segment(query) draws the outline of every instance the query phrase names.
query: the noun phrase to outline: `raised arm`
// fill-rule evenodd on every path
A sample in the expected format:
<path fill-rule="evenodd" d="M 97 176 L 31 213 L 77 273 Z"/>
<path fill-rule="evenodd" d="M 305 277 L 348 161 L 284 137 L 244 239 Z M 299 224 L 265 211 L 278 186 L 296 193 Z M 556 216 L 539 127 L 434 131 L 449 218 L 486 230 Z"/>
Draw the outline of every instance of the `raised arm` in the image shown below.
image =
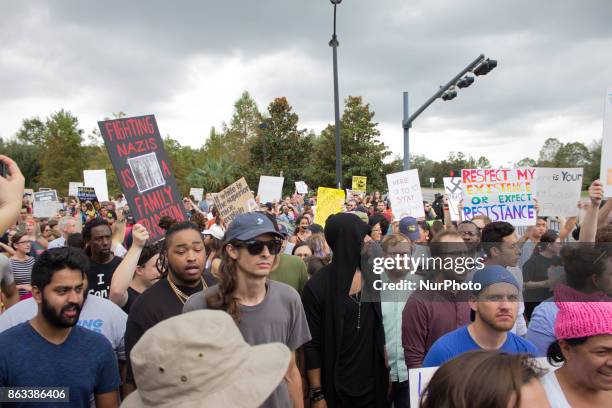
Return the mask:
<path fill-rule="evenodd" d="M 604 193 L 603 189 L 603 185 L 599 180 L 595 180 L 589 187 L 589 194 L 590 202 L 582 222 L 579 237 L 579 242 L 595 242 L 599 209 L 599 206 L 603 198 Z"/>
<path fill-rule="evenodd" d="M 127 290 L 133 279 L 138 260 L 145 245 L 149 237 L 149 234 L 145 227 L 139 224 L 135 224 L 132 230 L 133 241 L 131 246 L 120 264 L 119 264 L 112 276 L 109 299 L 120 307 L 122 307 L 127 303 L 128 297 Z"/>

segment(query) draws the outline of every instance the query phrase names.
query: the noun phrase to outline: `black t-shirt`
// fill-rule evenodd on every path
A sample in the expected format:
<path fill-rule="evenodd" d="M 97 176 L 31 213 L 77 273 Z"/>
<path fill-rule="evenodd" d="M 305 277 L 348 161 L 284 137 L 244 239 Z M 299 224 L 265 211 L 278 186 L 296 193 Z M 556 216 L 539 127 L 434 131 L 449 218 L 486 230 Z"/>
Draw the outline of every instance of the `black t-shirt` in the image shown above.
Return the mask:
<path fill-rule="evenodd" d="M 109 298 L 111 280 L 114 272 L 123 259 L 115 256 L 109 263 L 101 264 L 97 263 L 90 259 L 91 266 L 88 275 L 88 293 L 107 299 Z"/>
<path fill-rule="evenodd" d="M 374 359 L 375 353 L 374 338 L 375 314 L 371 302 L 363 302 L 359 305 L 354 296 L 350 297 L 346 295 L 344 301 L 344 315 L 342 341 L 339 354 L 337 375 L 338 379 L 338 393 L 350 396 L 361 396 L 372 392 L 374 385 L 373 375 L 374 371 Z"/>
<path fill-rule="evenodd" d="M 129 314 L 131 308 L 136 299 L 142 294 L 130 287 L 128 287 L 127 294 L 128 294 L 128 298 L 126 303 L 122 308 L 123 311 L 127 314 Z"/>
<path fill-rule="evenodd" d="M 128 359 L 128 367 L 127 382 L 134 383 L 129 356 L 131 350 L 145 332 L 159 322 L 182 313 L 183 309 L 183 304 L 171 288 L 166 278 L 163 278 L 149 288 L 138 297 L 131 306 L 126 326 L 125 341 L 125 348 Z M 184 294 L 190 296 L 204 289 L 201 283 L 198 286 L 193 288 L 176 285 Z"/>

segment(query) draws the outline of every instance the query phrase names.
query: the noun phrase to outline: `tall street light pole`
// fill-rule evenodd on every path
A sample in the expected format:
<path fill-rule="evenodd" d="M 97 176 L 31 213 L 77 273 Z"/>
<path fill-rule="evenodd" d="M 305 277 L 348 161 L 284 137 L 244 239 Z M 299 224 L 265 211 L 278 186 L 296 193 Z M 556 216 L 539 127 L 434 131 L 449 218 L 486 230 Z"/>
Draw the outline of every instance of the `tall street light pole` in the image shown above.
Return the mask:
<path fill-rule="evenodd" d="M 497 61 L 488 59 L 485 60 L 485 56 L 481 54 L 471 63 L 445 85 L 441 86 L 439 90 L 411 115 L 409 115 L 408 104 L 408 92 L 403 92 L 403 119 L 402 124 L 404 131 L 404 147 L 403 170 L 409 170 L 409 130 L 413 121 L 437 99 L 441 97 L 445 101 L 451 100 L 457 96 L 457 92 L 454 90 L 456 86 L 460 88 L 465 88 L 469 86 L 474 82 L 474 78 L 469 76 L 462 78 L 466 73 L 473 72 L 476 76 L 485 75 L 497 66 Z"/>
<path fill-rule="evenodd" d="M 336 155 L 336 184 L 338 189 L 342 189 L 342 161 L 341 156 L 342 152 L 341 148 L 340 131 L 339 97 L 338 92 L 338 80 L 337 57 L 337 48 L 339 45 L 336 34 L 336 15 L 337 5 L 341 3 L 342 0 L 330 0 L 334 7 L 333 28 L 333 32 L 332 37 L 329 43 L 333 50 L 333 66 L 334 88 L 334 98 L 335 120 L 335 137 L 336 147 L 335 151 Z"/>

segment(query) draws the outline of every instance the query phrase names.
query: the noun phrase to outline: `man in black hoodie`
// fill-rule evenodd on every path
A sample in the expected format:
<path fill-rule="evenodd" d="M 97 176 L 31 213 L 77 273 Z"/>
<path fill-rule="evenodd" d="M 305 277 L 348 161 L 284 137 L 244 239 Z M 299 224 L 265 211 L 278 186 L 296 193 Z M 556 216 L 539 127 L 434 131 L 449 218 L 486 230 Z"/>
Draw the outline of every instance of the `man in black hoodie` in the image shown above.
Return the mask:
<path fill-rule="evenodd" d="M 380 304 L 363 293 L 372 293 L 368 288 L 372 285 L 370 272 L 363 261 L 365 251 L 371 252 L 376 243 L 363 244 L 370 227 L 353 214 L 342 213 L 328 217 L 325 228 L 325 237 L 333 252 L 332 262 L 309 280 L 304 289 L 302 299 L 312 338 L 304 347 L 307 372 L 310 388 L 311 408 L 317 408 L 325 406 L 329 408 L 340 407 L 386 407 L 386 398 L 388 383 L 388 371 L 385 365 L 384 348 L 385 341 Z"/>

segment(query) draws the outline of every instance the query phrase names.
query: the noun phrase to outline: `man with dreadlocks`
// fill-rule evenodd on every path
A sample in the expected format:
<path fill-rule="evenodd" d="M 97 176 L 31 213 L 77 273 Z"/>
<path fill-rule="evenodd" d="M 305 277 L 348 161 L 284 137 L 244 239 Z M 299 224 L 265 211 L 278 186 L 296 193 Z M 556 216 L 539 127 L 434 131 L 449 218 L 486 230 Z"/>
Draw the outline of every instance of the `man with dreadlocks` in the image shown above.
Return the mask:
<path fill-rule="evenodd" d="M 208 286 L 202 276 L 205 265 L 206 253 L 202 235 L 197 226 L 189 222 L 183 222 L 172 225 L 167 231 L 162 245 L 157 265 L 162 278 L 138 297 L 131 307 L 126 327 L 125 344 L 128 356 L 135 344 L 145 332 L 159 322 L 182 313 L 183 306 L 188 297 Z M 135 385 L 130 364 L 128 365 L 127 382 Z"/>
<path fill-rule="evenodd" d="M 220 309 L 229 313 L 235 320 L 246 342 L 252 345 L 279 342 L 285 344 L 293 353 L 285 378 L 261 407 L 268 408 L 303 407 L 303 398 L 301 378 L 296 362 L 295 350 L 310 340 L 310 334 L 299 295 L 293 288 L 286 284 L 267 279 L 276 262 L 282 246 L 282 237 L 265 214 L 257 213 L 248 213 L 237 216 L 231 223 L 225 235 L 221 258 L 219 284 L 191 297 L 185 305 L 184 312 L 202 309 Z"/>

